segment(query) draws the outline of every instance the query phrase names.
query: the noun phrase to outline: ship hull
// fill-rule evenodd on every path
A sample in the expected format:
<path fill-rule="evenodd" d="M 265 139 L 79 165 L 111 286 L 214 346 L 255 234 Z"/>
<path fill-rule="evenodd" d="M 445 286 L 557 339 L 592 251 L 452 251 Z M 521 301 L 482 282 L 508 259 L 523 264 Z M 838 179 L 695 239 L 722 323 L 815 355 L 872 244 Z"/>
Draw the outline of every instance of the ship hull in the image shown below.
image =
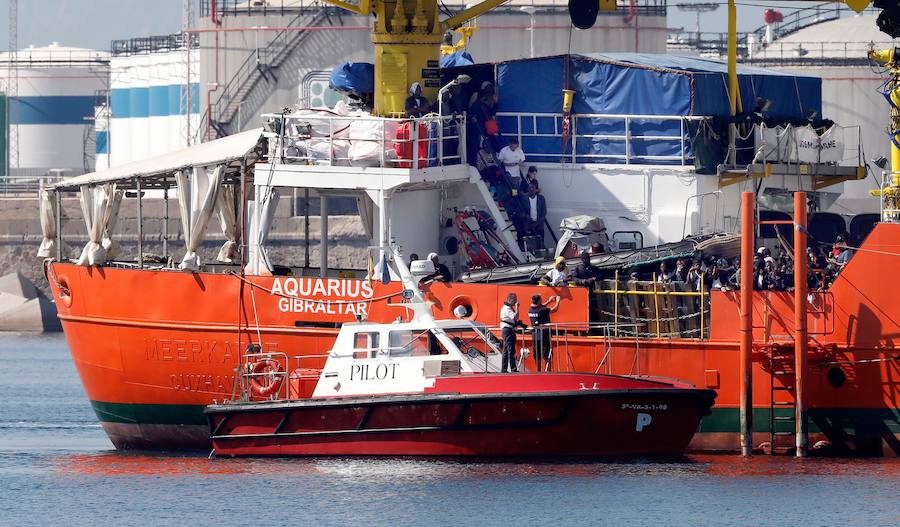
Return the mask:
<path fill-rule="evenodd" d="M 232 275 L 87 267 L 55 262 L 51 285 L 72 356 L 90 401 L 114 444 L 120 448 L 205 449 L 203 407 L 234 396 L 234 371 L 248 342 L 261 340 L 264 351 L 320 355 L 330 350 L 340 323 L 356 318 L 342 307 L 292 301 L 271 293 L 277 277 L 252 277 L 252 281 L 268 290 L 251 287 Z M 900 283 L 883 278 L 892 276 L 900 246 L 900 225 L 877 225 L 858 253 L 807 318 L 813 339 L 806 382 L 811 445 L 828 440 L 836 452 L 869 455 L 897 455 L 900 451 L 900 364 L 894 341 L 900 333 Z M 704 419 L 688 450 L 738 450 L 740 383 L 738 299 L 736 293 L 712 292 L 708 339 L 651 338 L 641 340 L 572 335 L 557 355 L 564 369 L 627 375 L 656 375 L 677 378 L 719 393 L 711 414 Z M 588 320 L 588 297 L 585 289 L 454 283 L 433 285 L 426 292 L 439 318 L 449 317 L 456 305 L 469 302 L 479 322 L 494 325 L 504 296 L 511 291 L 526 299 L 533 293 L 562 295 L 563 301 L 553 321 L 572 322 Z M 342 280 L 300 283 L 282 281 L 279 289 L 288 295 L 349 298 L 366 305 L 368 319 L 385 323 L 403 315 L 399 284 L 369 284 L 371 291 Z M 776 405 L 782 402 L 764 348 L 755 348 L 753 365 L 754 445 L 769 440 L 770 415 L 788 415 L 794 410 Z M 791 294 L 754 292 L 754 341 L 764 343 L 793 334 Z M 60 281 L 70 294 L 61 295 Z"/>
<path fill-rule="evenodd" d="M 477 393 L 433 393 L 303 400 L 271 403 L 258 402 L 211 405 L 206 409 L 214 454 L 230 456 L 328 456 L 339 455 L 398 456 L 596 456 L 675 455 L 683 453 L 704 414 L 708 413 L 716 394 L 712 390 L 637 387 L 613 389 Z M 590 387 L 604 382 L 604 376 L 569 374 L 518 375 L 524 384 L 539 385 L 549 376 L 564 377 L 568 384 Z M 515 382 L 514 376 L 479 375 L 484 379 L 463 379 L 500 384 Z M 642 381 L 631 381 L 635 385 L 652 385 Z"/>

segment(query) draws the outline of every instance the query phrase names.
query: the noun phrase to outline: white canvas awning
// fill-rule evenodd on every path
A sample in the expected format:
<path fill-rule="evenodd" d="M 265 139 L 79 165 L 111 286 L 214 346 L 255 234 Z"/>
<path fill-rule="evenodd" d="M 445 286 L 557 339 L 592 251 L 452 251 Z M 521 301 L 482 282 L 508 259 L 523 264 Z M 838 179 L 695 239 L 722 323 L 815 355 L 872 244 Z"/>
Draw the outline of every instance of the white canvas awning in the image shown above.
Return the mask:
<path fill-rule="evenodd" d="M 262 133 L 262 128 L 251 130 L 147 159 L 128 163 L 101 171 L 86 174 L 64 180 L 48 188 L 60 190 L 74 190 L 81 186 L 126 181 L 138 178 L 149 178 L 170 175 L 181 169 L 205 166 L 212 166 L 226 164 L 244 158 L 256 146 Z"/>

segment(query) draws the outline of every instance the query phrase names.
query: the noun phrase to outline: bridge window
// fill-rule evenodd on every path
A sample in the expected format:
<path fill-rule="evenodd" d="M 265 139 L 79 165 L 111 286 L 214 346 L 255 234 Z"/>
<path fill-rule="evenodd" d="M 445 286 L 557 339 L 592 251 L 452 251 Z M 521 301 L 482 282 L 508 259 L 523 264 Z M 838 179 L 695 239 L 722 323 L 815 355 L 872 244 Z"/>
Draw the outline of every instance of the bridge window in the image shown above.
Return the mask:
<path fill-rule="evenodd" d="M 379 345 L 379 333 L 375 332 L 357 332 L 354 337 L 354 358 L 358 359 L 373 358 L 377 353 Z"/>
<path fill-rule="evenodd" d="M 406 330 L 399 331 L 391 331 L 389 337 L 390 357 L 397 357 L 422 356 L 437 355 L 446 355 L 449 353 L 440 343 L 437 339 L 430 331 Z"/>

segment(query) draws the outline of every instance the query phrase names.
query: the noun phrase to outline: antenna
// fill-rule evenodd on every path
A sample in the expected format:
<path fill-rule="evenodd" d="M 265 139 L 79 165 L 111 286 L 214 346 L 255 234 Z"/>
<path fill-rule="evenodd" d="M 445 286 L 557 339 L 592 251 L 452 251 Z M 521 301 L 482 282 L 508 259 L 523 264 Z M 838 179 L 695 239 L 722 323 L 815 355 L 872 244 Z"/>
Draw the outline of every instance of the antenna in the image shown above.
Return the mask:
<path fill-rule="evenodd" d="M 696 25 L 698 38 L 698 42 L 700 39 L 700 14 L 714 11 L 719 8 L 719 4 L 715 3 L 679 3 L 675 5 L 678 10 L 688 12 L 694 12 L 696 16 Z"/>

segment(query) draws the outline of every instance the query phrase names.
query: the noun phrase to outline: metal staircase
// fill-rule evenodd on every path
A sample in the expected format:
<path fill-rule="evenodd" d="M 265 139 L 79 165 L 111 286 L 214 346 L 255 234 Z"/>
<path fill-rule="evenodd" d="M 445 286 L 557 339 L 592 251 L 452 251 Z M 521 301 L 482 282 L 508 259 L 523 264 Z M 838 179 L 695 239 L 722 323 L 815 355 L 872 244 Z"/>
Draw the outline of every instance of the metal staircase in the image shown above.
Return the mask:
<path fill-rule="evenodd" d="M 201 124 L 209 119 L 210 129 L 201 131 L 207 141 L 225 136 L 238 131 L 232 124 L 244 102 L 266 96 L 276 89 L 278 81 L 277 71 L 311 34 L 312 30 L 296 30 L 284 29 L 276 34 L 267 46 L 252 51 L 238 68 L 236 72 L 219 93 L 217 99 L 209 105 L 201 118 Z M 330 17 L 329 8 L 322 7 L 312 12 L 304 11 L 293 18 L 287 25 L 288 27 L 301 26 L 317 26 Z"/>

